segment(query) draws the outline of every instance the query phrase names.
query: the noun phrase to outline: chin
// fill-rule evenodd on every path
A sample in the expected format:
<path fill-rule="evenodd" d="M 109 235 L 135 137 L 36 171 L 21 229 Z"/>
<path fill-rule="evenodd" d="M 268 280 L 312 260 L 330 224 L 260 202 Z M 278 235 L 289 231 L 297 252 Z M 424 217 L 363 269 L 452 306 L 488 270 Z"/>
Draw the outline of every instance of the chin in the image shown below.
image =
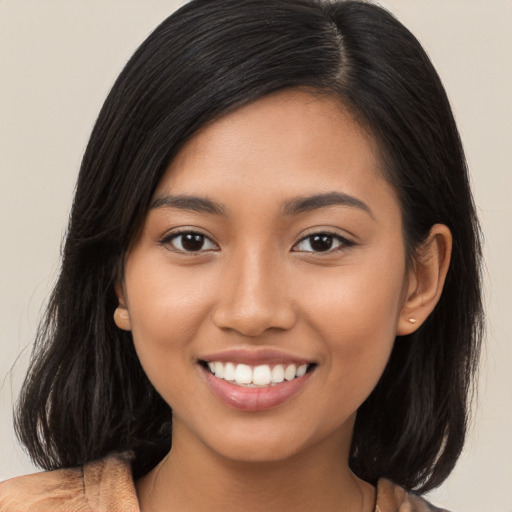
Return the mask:
<path fill-rule="evenodd" d="M 209 450 L 228 460 L 239 463 L 268 463 L 284 461 L 295 456 L 299 453 L 307 448 L 305 441 L 291 436 L 289 431 L 281 433 L 264 431 L 254 431 L 252 432 L 238 432 L 233 434 L 220 436 L 214 439 L 210 435 L 203 441 Z"/>
<path fill-rule="evenodd" d="M 244 445 L 231 448 L 218 453 L 225 458 L 236 463 L 245 464 L 269 464 L 283 462 L 292 458 L 298 454 L 301 450 L 299 449 L 283 449 L 282 447 L 268 446 L 263 446 L 259 443 L 255 443 L 251 446 Z"/>

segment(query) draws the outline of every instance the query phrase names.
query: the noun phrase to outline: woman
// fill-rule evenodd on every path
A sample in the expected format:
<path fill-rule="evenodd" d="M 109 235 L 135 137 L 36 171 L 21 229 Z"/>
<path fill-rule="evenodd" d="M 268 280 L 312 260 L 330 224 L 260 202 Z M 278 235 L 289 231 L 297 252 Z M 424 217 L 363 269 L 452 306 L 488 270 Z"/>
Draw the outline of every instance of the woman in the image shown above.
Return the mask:
<path fill-rule="evenodd" d="M 60 277 L 39 337 L 39 347 L 21 397 L 17 430 L 36 463 L 51 472 L 8 481 L 0 486 L 1 510 L 365 510 L 436 510 L 409 491 L 424 492 L 440 484 L 452 470 L 464 443 L 468 392 L 477 361 L 481 330 L 479 233 L 458 134 L 441 82 L 416 39 L 385 10 L 362 2 L 323 3 L 306 0 L 193 1 L 162 23 L 137 51 L 119 77 L 101 111 L 81 166 Z"/>

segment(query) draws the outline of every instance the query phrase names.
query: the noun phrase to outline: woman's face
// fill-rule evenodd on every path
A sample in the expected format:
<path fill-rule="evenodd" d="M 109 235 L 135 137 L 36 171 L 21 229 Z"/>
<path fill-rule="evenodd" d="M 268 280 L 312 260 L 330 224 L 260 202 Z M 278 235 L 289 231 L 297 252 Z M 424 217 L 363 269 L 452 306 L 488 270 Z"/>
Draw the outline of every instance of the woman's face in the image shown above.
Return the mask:
<path fill-rule="evenodd" d="M 282 460 L 324 441 L 348 448 L 356 411 L 377 383 L 388 360 L 394 341 L 408 283 L 400 207 L 394 190 L 382 177 L 374 144 L 335 99 L 288 90 L 258 100 L 223 117 L 195 135 L 173 161 L 158 186 L 141 234 L 126 258 L 124 280 L 118 291 L 124 316 L 117 324 L 132 330 L 135 346 L 144 370 L 159 393 L 173 409 L 173 443 L 186 439 L 233 460 Z"/>

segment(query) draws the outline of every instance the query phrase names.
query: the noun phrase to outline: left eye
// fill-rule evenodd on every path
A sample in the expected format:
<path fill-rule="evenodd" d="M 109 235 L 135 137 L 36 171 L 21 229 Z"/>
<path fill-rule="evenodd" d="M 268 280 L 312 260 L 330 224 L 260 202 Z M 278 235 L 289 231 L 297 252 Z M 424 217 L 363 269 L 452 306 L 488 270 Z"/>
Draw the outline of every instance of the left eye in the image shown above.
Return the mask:
<path fill-rule="evenodd" d="M 209 250 L 216 250 L 217 246 L 205 235 L 195 232 L 183 232 L 181 233 L 176 233 L 168 237 L 164 242 L 171 245 L 175 250 L 183 252 L 197 252 Z"/>
<path fill-rule="evenodd" d="M 341 247 L 353 245 L 351 242 L 338 235 L 329 233 L 315 233 L 304 238 L 295 245 L 294 249 L 301 252 L 327 252 L 336 250 Z"/>

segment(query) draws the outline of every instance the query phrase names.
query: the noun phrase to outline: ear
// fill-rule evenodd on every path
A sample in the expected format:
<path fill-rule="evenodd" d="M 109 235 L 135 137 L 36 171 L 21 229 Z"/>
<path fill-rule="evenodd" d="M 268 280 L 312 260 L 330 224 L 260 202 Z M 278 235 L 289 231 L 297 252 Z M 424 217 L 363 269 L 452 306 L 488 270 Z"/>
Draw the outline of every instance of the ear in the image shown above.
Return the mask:
<path fill-rule="evenodd" d="M 123 330 L 130 331 L 131 329 L 131 324 L 129 312 L 126 303 L 125 294 L 121 283 L 117 282 L 115 286 L 115 290 L 118 301 L 118 306 L 114 313 L 114 319 L 115 323 L 118 328 Z"/>
<path fill-rule="evenodd" d="M 407 287 L 403 306 L 399 318 L 397 328 L 397 335 L 406 335 L 416 331 L 433 310 L 438 302 L 442 292 L 450 262 L 452 243 L 451 232 L 447 226 L 440 224 L 436 224 L 431 229 L 428 237 L 418 249 L 408 274 Z"/>

